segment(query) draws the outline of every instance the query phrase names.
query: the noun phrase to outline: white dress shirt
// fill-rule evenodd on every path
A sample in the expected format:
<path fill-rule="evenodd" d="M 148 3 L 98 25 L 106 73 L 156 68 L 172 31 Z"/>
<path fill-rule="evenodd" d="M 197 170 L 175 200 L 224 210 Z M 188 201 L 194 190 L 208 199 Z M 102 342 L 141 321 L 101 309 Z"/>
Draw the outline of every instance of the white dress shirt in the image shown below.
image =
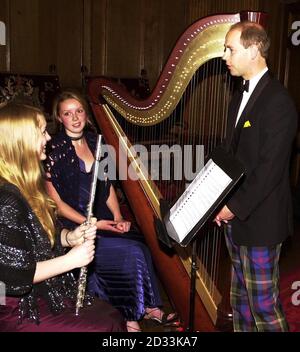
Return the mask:
<path fill-rule="evenodd" d="M 249 80 L 249 88 L 248 92 L 246 91 L 243 92 L 243 96 L 239 109 L 235 125 L 236 126 L 243 111 L 249 99 L 257 84 L 263 75 L 268 71 L 268 67 L 266 67 L 259 73 Z M 245 81 L 244 79 L 243 83 Z"/>

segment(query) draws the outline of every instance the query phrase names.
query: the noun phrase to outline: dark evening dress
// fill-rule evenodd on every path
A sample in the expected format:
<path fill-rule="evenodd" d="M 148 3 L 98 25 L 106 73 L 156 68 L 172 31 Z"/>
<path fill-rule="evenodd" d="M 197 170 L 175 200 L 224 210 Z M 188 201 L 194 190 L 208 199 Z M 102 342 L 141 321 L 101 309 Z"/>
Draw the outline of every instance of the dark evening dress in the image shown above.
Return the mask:
<path fill-rule="evenodd" d="M 0 185 L 0 282 L 5 284 L 5 301 L 0 306 L 0 332 L 99 332 L 126 331 L 125 321 L 119 311 L 106 302 L 86 295 L 84 305 L 80 312 L 79 316 L 75 316 L 75 302 L 77 291 L 77 284 L 72 273 L 65 273 L 45 280 L 37 284 L 33 283 L 37 262 L 48 260 L 64 254 L 64 250 L 60 242 L 59 229 L 54 247 L 51 248 L 50 242 L 38 219 L 32 211 L 29 205 L 18 189 L 14 185 L 7 183 Z"/>
<path fill-rule="evenodd" d="M 158 307 L 162 304 L 159 293 L 150 253 L 143 241 L 142 236 L 134 231 L 122 234 L 105 231 L 97 231 L 96 252 L 94 262 L 89 266 L 88 287 L 88 292 L 110 303 L 120 311 L 127 320 L 134 321 L 142 319 L 146 308 Z M 84 162 L 79 159 L 69 138 L 63 131 L 51 140 L 52 149 L 49 154 L 46 169 L 51 175 L 51 181 L 63 200 L 81 213 L 86 215 L 92 172 L 86 172 Z M 107 181 L 98 181 L 95 204 L 93 214 L 99 219 L 114 219 L 106 204 L 109 194 L 111 183 Z M 92 133 L 86 133 L 86 138 L 91 150 L 94 151 L 96 138 Z M 66 219 L 61 219 L 65 227 L 74 227 L 75 224 Z M 68 173 L 74 174 L 73 180 L 67 177 Z M 66 187 L 70 187 L 70 194 L 66 193 Z M 68 166 L 68 160 L 74 161 Z M 64 154 L 64 158 L 59 157 Z"/>

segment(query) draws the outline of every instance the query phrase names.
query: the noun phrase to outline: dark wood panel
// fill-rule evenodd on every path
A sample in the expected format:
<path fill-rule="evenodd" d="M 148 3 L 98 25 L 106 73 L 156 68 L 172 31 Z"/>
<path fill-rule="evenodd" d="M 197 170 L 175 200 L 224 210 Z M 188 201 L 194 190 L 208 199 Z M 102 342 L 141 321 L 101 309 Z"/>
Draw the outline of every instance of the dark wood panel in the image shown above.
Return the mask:
<path fill-rule="evenodd" d="M 83 0 L 75 0 L 71 1 L 67 0 L 27 0 L 26 2 L 21 0 L 12 0 L 10 4 L 11 31 L 10 40 L 11 53 L 10 68 L 11 71 L 23 73 L 42 73 L 57 72 L 59 76 L 63 86 L 81 87 L 82 43 Z"/>
<path fill-rule="evenodd" d="M 57 43 L 57 70 L 62 86 L 67 87 L 80 87 L 81 83 L 82 48 L 83 42 L 82 44 L 83 4 L 83 0 L 74 0 L 70 2 L 69 0 L 58 0 L 57 22 L 57 35 L 56 39 Z"/>
<path fill-rule="evenodd" d="M 106 31 L 108 18 L 106 17 L 108 0 L 92 0 L 91 7 L 91 37 L 90 41 L 91 51 L 91 58 L 90 73 L 93 75 L 106 75 L 106 65 L 107 59 L 106 46 L 107 38 Z"/>
<path fill-rule="evenodd" d="M 57 43 L 58 30 L 57 23 L 57 15 L 59 7 L 59 1 L 55 0 L 44 0 L 40 3 L 39 16 L 39 31 L 40 35 L 39 40 L 39 71 L 46 73 L 47 72 L 55 72 L 57 68 L 57 52 L 58 48 Z M 62 35 L 62 33 L 59 34 Z"/>
<path fill-rule="evenodd" d="M 121 77 L 139 76 L 142 68 L 146 68 L 151 88 L 155 85 L 162 68 L 178 37 L 188 25 L 201 17 L 214 13 L 234 12 L 247 9 L 269 12 L 269 32 L 272 42 L 269 61 L 271 70 L 277 75 L 285 70 L 285 60 L 280 60 L 279 52 L 284 49 L 281 42 L 283 23 L 282 9 L 284 5 L 282 0 L 269 1 L 265 0 L 205 0 L 201 1 L 197 0 L 150 0 L 61 0 L 1 0 L 0 18 L 10 19 L 10 35 L 7 45 L 0 47 L 0 68 L 3 72 L 8 69 L 20 72 L 27 72 L 48 73 L 50 64 L 53 71 L 56 68 L 63 86 L 81 86 L 81 65 L 86 66 L 87 73 L 91 74 Z"/>
<path fill-rule="evenodd" d="M 148 0 L 144 0 L 145 6 L 144 5 L 143 22 L 144 30 L 143 34 L 144 50 L 144 67 L 147 71 L 150 84 L 150 88 L 154 86 L 168 57 L 178 38 L 186 28 L 186 14 L 187 2 L 183 0 L 174 1 L 170 0 L 161 1 L 157 0 L 153 1 L 150 6 L 146 6 Z"/>
<path fill-rule="evenodd" d="M 141 45 L 140 32 L 140 26 L 141 0 L 113 0 L 108 2 L 107 13 L 107 22 L 106 43 L 107 51 L 106 74 L 110 76 L 124 77 L 129 76 L 136 76 L 139 74 Z"/>
<path fill-rule="evenodd" d="M 10 70 L 17 72 L 38 72 L 39 53 L 38 49 L 39 37 L 39 24 L 38 20 L 39 6 L 39 0 L 29 0 L 25 1 L 21 0 L 10 0 L 10 12 L 11 28 L 10 43 L 11 53 Z"/>
<path fill-rule="evenodd" d="M 162 28 L 163 19 L 162 10 L 162 2 L 158 1 L 153 1 L 152 6 L 144 6 L 143 21 L 143 40 L 144 44 L 143 61 L 143 68 L 146 69 L 150 84 L 150 87 L 153 88 L 163 67 L 164 62 L 163 51 L 163 38 L 164 34 Z M 144 0 L 144 3 L 148 1 Z"/>
<path fill-rule="evenodd" d="M 286 59 L 285 64 L 284 78 L 284 82 L 294 100 L 296 104 L 297 109 L 300 115 L 300 94 L 299 90 L 300 84 L 300 44 L 296 43 L 295 40 L 292 40 L 292 33 L 296 31 L 292 29 L 292 24 L 298 20 L 300 24 L 300 1 L 296 4 L 292 5 L 286 7 L 286 15 L 284 24 L 286 31 L 285 30 L 286 35 L 283 41 L 285 41 L 285 45 L 283 45 L 283 53 L 285 52 Z M 300 35 L 298 34 L 297 38 L 299 41 Z M 299 34 L 299 25 L 298 28 L 298 32 Z"/>

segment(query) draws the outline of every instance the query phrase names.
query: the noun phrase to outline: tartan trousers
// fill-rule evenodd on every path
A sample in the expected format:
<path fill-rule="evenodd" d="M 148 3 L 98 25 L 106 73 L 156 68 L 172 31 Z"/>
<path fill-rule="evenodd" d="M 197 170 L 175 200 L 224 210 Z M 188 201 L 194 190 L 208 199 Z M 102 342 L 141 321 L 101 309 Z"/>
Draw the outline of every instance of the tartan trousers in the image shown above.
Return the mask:
<path fill-rule="evenodd" d="M 288 331 L 288 326 L 281 305 L 279 298 L 279 259 L 281 248 L 281 244 L 270 247 L 254 247 L 240 246 L 233 243 L 231 233 L 231 225 L 227 224 L 225 230 L 225 237 L 227 246 L 232 262 L 232 272 L 230 298 L 231 305 L 233 312 L 233 321 L 234 331 L 239 332 L 281 332 Z"/>

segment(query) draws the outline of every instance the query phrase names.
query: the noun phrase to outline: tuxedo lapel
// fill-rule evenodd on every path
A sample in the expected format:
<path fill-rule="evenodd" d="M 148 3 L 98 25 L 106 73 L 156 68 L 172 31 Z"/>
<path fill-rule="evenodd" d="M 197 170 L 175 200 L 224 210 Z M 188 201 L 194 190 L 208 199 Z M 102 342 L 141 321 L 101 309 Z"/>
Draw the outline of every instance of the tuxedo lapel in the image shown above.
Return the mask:
<path fill-rule="evenodd" d="M 271 78 L 268 72 L 266 72 L 257 84 L 248 101 L 242 113 L 236 126 L 235 127 L 235 123 L 238 111 L 241 101 L 236 100 L 236 109 L 232 109 L 232 113 L 231 114 L 229 123 L 230 123 L 229 127 L 231 132 L 230 139 L 230 144 L 235 154 L 235 152 L 239 142 L 241 132 L 247 117 L 249 113 L 253 107 L 256 101 L 265 87 L 271 79 Z M 239 94 L 236 95 L 239 96 Z M 234 105 L 234 100 L 233 103 Z"/>
<path fill-rule="evenodd" d="M 230 146 L 232 142 L 233 137 L 235 130 L 235 124 L 238 112 L 239 107 L 241 102 L 242 94 L 237 90 L 234 94 L 230 103 L 228 114 L 227 130 L 228 138 L 228 145 Z"/>
<path fill-rule="evenodd" d="M 248 101 L 241 115 L 237 125 L 236 128 L 240 130 L 243 126 L 245 122 L 246 118 L 253 107 L 256 101 L 265 87 L 271 79 L 271 78 L 268 72 L 266 72 L 262 77 L 257 84 Z"/>

